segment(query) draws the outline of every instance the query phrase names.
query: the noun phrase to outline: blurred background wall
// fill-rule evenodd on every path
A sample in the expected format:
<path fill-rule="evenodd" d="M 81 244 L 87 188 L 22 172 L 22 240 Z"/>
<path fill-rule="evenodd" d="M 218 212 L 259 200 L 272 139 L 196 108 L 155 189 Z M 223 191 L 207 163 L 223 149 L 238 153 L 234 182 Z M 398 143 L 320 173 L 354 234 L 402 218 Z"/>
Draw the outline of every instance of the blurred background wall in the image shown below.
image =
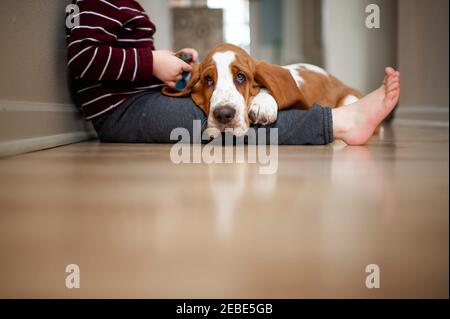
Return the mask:
<path fill-rule="evenodd" d="M 172 17 L 169 0 L 137 0 L 144 8 L 149 15 L 152 21 L 155 23 L 157 31 L 155 35 L 155 44 L 157 48 L 162 49 L 168 49 L 172 48 Z"/>
<path fill-rule="evenodd" d="M 448 0 L 139 0 L 157 26 L 155 42 L 157 48 L 177 50 L 187 43 L 202 50 L 201 56 L 209 49 L 201 44 L 207 42 L 211 48 L 218 39 L 233 43 L 246 49 L 256 58 L 279 64 L 302 62 L 312 63 L 323 67 L 352 86 L 366 93 L 377 87 L 383 75 L 383 68 L 388 65 L 397 66 L 402 73 L 402 95 L 397 114 L 399 123 L 406 118 L 421 122 L 433 120 L 435 125 L 448 126 L 449 95 Z M 0 5 L 0 38 L 2 45 L 0 57 L 0 155 L 10 154 L 84 140 L 93 136 L 91 128 L 82 119 L 73 105 L 67 86 L 64 25 L 65 7 L 71 0 L 1 0 Z M 186 9 L 198 8 L 220 10 L 222 16 L 219 23 L 207 23 L 194 12 L 189 14 L 189 20 L 196 22 L 194 27 L 184 27 L 180 42 L 179 18 L 174 20 L 173 11 Z M 368 4 L 377 4 L 381 10 L 380 29 L 368 29 L 365 24 L 367 13 L 365 9 Z M 223 35 L 215 40 L 209 35 L 214 33 Z"/>
<path fill-rule="evenodd" d="M 364 93 L 368 93 L 379 86 L 386 66 L 397 67 L 397 2 L 390 0 L 323 0 L 323 23 L 324 65 L 327 70 L 350 85 L 360 90 Z M 368 15 L 365 8 L 370 4 L 377 4 L 380 9 L 380 28 L 374 28 L 370 29 L 366 27 L 366 19 Z"/>
<path fill-rule="evenodd" d="M 398 64 L 402 72 L 402 105 L 416 107 L 431 106 L 449 108 L 449 0 L 433 0 L 429 1 L 417 0 L 399 0 L 398 29 Z"/>

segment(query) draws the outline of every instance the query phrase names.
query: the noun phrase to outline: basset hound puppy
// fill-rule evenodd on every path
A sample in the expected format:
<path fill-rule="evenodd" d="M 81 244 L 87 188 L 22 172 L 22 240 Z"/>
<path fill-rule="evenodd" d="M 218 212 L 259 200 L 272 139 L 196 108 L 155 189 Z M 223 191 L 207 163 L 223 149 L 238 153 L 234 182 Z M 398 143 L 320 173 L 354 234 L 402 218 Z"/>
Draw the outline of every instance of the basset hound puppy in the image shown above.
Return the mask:
<path fill-rule="evenodd" d="M 241 136 L 245 134 L 251 124 L 259 124 L 266 125 L 275 122 L 277 118 L 277 111 L 289 108 L 308 109 L 315 103 L 323 106 L 336 107 L 353 103 L 361 97 L 361 93 L 347 86 L 336 78 L 319 67 L 308 64 L 295 64 L 283 67 L 254 59 L 244 50 L 231 44 L 221 44 L 209 52 L 201 64 L 194 65 L 189 81 L 182 91 L 166 86 L 162 89 L 165 95 L 177 97 L 190 95 L 196 105 L 202 109 L 208 118 L 207 130 L 210 137 L 215 137 L 226 129 L 232 129 L 236 136 Z"/>

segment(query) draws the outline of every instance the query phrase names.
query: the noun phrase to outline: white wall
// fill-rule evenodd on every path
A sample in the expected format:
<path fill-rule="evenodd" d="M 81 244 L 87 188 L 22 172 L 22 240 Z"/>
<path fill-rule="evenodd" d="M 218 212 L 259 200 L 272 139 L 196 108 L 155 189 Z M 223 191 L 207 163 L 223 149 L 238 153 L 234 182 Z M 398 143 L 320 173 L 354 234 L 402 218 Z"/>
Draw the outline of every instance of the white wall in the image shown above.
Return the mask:
<path fill-rule="evenodd" d="M 390 65 L 395 67 L 396 63 L 397 34 L 396 29 L 397 18 L 396 1 L 392 0 L 323 0 L 323 25 L 325 68 L 331 73 L 348 84 L 366 93 L 378 87 L 383 76 L 384 67 Z M 381 9 L 381 29 L 368 29 L 365 25 L 367 14 L 365 10 L 366 6 L 373 3 L 378 4 Z"/>
<path fill-rule="evenodd" d="M 156 49 L 172 49 L 172 18 L 171 14 L 168 0 L 137 0 L 144 8 L 152 21 L 156 25 L 155 44 Z"/>
<path fill-rule="evenodd" d="M 272 63 L 283 64 L 297 63 L 304 60 L 302 48 L 302 23 L 301 18 L 302 0 L 281 0 L 279 1 L 272 1 L 272 5 L 267 5 L 268 0 L 264 4 L 260 1 L 250 1 L 250 13 L 251 51 L 252 56 L 258 59 L 266 60 Z M 261 28 L 263 26 L 269 29 L 279 29 L 274 32 L 279 32 L 279 42 L 273 41 L 266 36 Z M 263 10 L 269 11 L 275 7 L 279 10 L 281 16 L 278 20 L 271 12 L 263 12 Z M 263 20 L 268 19 L 273 16 L 273 20 Z M 275 25 L 280 20 L 280 26 Z"/>
<path fill-rule="evenodd" d="M 262 43 L 261 39 L 263 30 L 260 29 L 261 24 L 262 4 L 258 1 L 250 1 L 250 34 L 251 40 L 250 47 L 251 53 L 254 58 L 268 61 L 272 63 L 276 63 L 277 49 L 271 44 L 266 43 Z"/>
<path fill-rule="evenodd" d="M 399 68 L 402 74 L 402 87 L 401 106 L 422 106 L 449 107 L 449 0 L 399 0 L 399 50 L 398 54 Z"/>
<path fill-rule="evenodd" d="M 280 64 L 285 65 L 304 61 L 302 46 L 302 24 L 299 18 L 302 8 L 302 1 L 294 0 L 282 0 L 282 28 L 281 59 Z"/>

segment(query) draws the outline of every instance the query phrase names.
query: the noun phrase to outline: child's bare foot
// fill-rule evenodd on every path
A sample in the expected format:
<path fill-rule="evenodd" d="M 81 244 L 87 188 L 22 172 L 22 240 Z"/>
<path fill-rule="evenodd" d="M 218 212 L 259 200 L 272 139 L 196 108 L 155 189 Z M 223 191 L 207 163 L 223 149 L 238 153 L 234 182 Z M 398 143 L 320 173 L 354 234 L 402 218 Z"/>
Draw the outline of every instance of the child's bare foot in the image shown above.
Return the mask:
<path fill-rule="evenodd" d="M 380 88 L 372 92 L 353 104 L 332 109 L 333 121 L 333 129 L 334 137 L 343 141 L 350 145 L 362 145 L 366 143 L 372 135 L 374 131 L 379 125 L 389 114 L 397 103 L 400 95 L 400 73 L 389 67 L 385 69 L 386 75 Z"/>

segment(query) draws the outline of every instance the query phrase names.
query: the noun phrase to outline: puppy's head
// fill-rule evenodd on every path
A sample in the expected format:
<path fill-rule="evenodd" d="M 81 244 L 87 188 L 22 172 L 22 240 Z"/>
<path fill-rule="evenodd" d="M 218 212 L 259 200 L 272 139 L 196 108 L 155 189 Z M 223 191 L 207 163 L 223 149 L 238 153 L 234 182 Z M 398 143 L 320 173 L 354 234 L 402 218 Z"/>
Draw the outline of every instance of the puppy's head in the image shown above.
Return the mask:
<path fill-rule="evenodd" d="M 248 113 L 252 98 L 259 93 L 261 87 L 267 88 L 279 105 L 283 105 L 291 98 L 285 94 L 282 87 L 286 81 L 293 81 L 288 70 L 268 63 L 254 60 L 245 50 L 230 44 L 223 44 L 210 51 L 202 63 L 194 66 L 189 80 L 185 88 L 180 92 L 167 86 L 163 89 L 163 93 L 170 96 L 186 96 L 190 94 L 195 104 L 201 108 L 208 117 L 208 132 L 211 137 L 215 137 L 221 132 L 228 128 L 232 129 L 236 136 L 243 136 L 247 131 L 250 124 Z"/>

